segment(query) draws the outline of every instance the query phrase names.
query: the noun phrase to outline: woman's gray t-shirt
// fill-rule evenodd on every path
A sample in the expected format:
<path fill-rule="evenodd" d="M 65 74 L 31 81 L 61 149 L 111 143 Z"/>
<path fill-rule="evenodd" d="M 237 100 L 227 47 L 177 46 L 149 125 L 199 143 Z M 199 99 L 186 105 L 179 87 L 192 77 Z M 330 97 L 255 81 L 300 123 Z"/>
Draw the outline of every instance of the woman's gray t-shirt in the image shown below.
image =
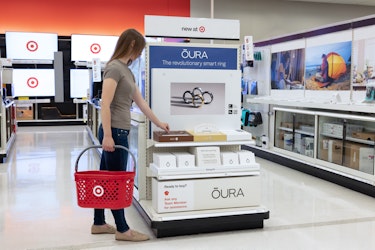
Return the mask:
<path fill-rule="evenodd" d="M 130 70 L 128 66 L 119 60 L 114 60 L 105 67 L 103 75 L 103 79 L 111 78 L 117 82 L 117 86 L 112 102 L 110 106 L 111 114 L 111 127 L 123 129 L 130 130 L 131 124 L 131 119 L 130 110 L 132 103 L 132 97 L 136 88 L 134 75 Z"/>

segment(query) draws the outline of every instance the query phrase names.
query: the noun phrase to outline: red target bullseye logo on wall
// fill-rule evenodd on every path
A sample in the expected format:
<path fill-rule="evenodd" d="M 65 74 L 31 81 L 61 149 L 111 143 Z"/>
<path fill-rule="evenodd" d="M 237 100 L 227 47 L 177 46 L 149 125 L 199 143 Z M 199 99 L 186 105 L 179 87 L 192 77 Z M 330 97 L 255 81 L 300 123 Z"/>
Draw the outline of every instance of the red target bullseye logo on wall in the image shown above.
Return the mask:
<path fill-rule="evenodd" d="M 27 51 L 28 50 L 31 52 L 35 52 L 38 48 L 38 43 L 34 41 L 28 41 L 26 44 Z"/>
<path fill-rule="evenodd" d="M 199 29 L 200 32 L 203 33 L 204 33 L 206 29 L 205 28 L 204 26 L 200 26 Z"/>
<path fill-rule="evenodd" d="M 94 54 L 98 54 L 101 50 L 101 46 L 97 43 L 93 43 L 90 47 L 90 51 Z"/>
<path fill-rule="evenodd" d="M 30 88 L 35 88 L 37 87 L 39 83 L 38 79 L 34 77 L 30 77 L 29 79 L 28 77 L 27 84 Z"/>
<path fill-rule="evenodd" d="M 93 187 L 93 192 L 94 196 L 99 197 L 103 196 L 104 194 L 104 188 L 102 186 L 98 185 L 97 185 Z"/>

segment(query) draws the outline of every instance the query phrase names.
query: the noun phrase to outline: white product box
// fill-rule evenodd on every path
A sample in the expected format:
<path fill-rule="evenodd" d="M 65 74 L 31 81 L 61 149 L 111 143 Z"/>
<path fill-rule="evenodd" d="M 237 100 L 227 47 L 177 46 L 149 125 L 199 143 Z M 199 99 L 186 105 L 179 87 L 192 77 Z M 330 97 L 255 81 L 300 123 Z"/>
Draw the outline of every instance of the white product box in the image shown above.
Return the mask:
<path fill-rule="evenodd" d="M 240 150 L 242 151 L 238 151 L 237 153 L 240 165 L 245 165 L 243 166 L 250 165 L 256 163 L 255 158 L 255 154 L 253 152 L 245 150 Z"/>
<path fill-rule="evenodd" d="M 326 134 L 342 137 L 340 136 L 343 136 L 343 126 L 342 124 L 330 123 L 323 123 L 323 133 Z M 351 136 L 353 132 L 362 132 L 363 130 L 363 126 L 354 124 L 347 124 L 346 127 L 346 132 L 347 136 Z"/>
<path fill-rule="evenodd" d="M 162 168 L 175 168 L 177 167 L 176 160 L 176 156 L 170 153 L 166 152 L 159 152 L 157 153 L 153 153 L 153 162 L 157 167 Z"/>
<path fill-rule="evenodd" d="M 310 157 L 314 157 L 314 138 L 312 137 L 304 137 L 303 140 L 303 149 L 301 153 L 302 154 L 303 154 Z"/>
<path fill-rule="evenodd" d="M 221 152 L 221 162 L 223 166 L 228 166 L 239 165 L 239 158 L 237 153 L 235 152 Z"/>
<path fill-rule="evenodd" d="M 293 134 L 287 133 L 285 133 L 284 136 L 284 149 L 287 150 L 292 151 L 293 147 Z"/>
<path fill-rule="evenodd" d="M 374 174 L 374 150 L 373 148 L 361 147 L 359 150 L 359 169 L 362 173 L 363 172 L 370 174 Z"/>
<path fill-rule="evenodd" d="M 259 174 L 254 176 L 228 177 L 221 178 L 201 179 L 179 180 L 159 181 L 155 178 L 152 179 L 152 208 L 158 213 L 162 213 L 186 211 L 210 209 L 215 209 L 237 207 L 260 206 L 261 194 L 260 189 L 261 187 Z"/>
<path fill-rule="evenodd" d="M 195 155 L 195 160 L 196 166 L 201 166 L 205 167 L 210 166 L 217 166 L 221 165 L 220 152 L 220 147 L 192 147 L 189 149 L 191 154 Z"/>
<path fill-rule="evenodd" d="M 226 135 L 227 141 L 241 141 L 252 140 L 252 135 L 251 133 L 244 130 L 238 129 L 240 130 L 220 130 L 220 132 Z"/>
<path fill-rule="evenodd" d="M 176 158 L 177 168 L 195 167 L 195 156 L 192 154 L 188 152 L 172 152 L 172 153 Z"/>
<path fill-rule="evenodd" d="M 334 135 L 339 137 L 343 135 L 343 126 L 342 124 L 328 123 L 323 123 L 323 127 L 322 132 L 325 134 Z"/>
<path fill-rule="evenodd" d="M 299 133 L 295 133 L 294 142 L 295 140 L 294 147 L 294 152 L 301 154 L 302 154 L 303 148 L 303 141 L 304 135 L 303 135 Z"/>

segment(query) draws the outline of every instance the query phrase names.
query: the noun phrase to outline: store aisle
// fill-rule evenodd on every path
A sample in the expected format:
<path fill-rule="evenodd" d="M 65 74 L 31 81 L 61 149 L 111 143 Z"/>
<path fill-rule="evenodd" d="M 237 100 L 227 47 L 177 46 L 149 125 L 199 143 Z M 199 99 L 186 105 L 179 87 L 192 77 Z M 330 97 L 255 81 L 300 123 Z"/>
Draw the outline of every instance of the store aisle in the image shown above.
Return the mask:
<path fill-rule="evenodd" d="M 74 163 L 78 155 L 90 142 L 84 126 L 61 127 L 22 127 L 18 129 L 16 142 L 6 162 L 0 165 L 0 250 L 34 249 L 93 249 L 97 250 L 132 249 L 175 249 L 272 249 L 375 249 L 375 199 L 327 182 L 261 159 L 257 159 L 262 167 L 262 202 L 270 211 L 270 219 L 266 220 L 264 229 L 225 232 L 173 237 L 157 239 L 133 207 L 128 208 L 126 212 L 129 224 L 136 229 L 152 236 L 150 241 L 138 243 L 114 241 L 114 235 L 90 235 L 90 228 L 92 221 L 92 210 L 78 207 L 75 200 Z M 83 170 L 95 167 L 98 161 L 95 152 L 88 152 L 80 160 L 79 169 Z M 112 216 L 108 213 L 109 222 L 113 223 Z"/>

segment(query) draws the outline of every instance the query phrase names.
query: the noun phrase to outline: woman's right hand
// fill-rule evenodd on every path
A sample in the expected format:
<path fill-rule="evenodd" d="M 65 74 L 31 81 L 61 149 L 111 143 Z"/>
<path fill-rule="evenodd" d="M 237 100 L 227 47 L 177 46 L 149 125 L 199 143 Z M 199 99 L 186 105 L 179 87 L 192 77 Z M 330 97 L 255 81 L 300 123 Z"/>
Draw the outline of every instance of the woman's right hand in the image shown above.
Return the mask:
<path fill-rule="evenodd" d="M 113 152 L 115 149 L 115 145 L 114 141 L 112 137 L 104 137 L 102 143 L 102 148 L 104 151 Z"/>

